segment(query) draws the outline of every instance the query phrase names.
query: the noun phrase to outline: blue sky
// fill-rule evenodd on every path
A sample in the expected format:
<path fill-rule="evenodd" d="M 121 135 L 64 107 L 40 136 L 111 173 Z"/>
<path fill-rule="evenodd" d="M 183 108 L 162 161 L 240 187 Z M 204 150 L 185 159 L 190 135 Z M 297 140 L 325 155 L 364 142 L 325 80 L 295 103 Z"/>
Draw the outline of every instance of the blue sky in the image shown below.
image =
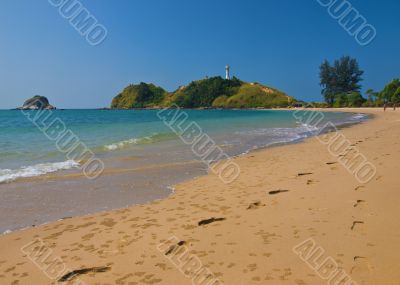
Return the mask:
<path fill-rule="evenodd" d="M 332 60 L 343 55 L 356 57 L 365 71 L 364 90 L 371 88 L 379 90 L 391 79 L 400 76 L 400 56 L 399 18 L 400 0 L 354 0 L 350 1 L 377 30 L 377 38 L 369 46 L 360 46 L 316 0 L 301 1 L 297 0 L 205 0 L 201 1 L 179 0 L 106 0 L 80 1 L 108 30 L 108 36 L 100 46 L 91 46 L 47 0 L 1 0 L 0 5 L 0 108 L 13 108 L 21 105 L 24 100 L 36 94 L 48 97 L 51 103 L 60 108 L 92 108 L 109 106 L 111 99 L 129 83 L 152 82 L 172 91 L 178 87 L 205 76 L 224 75 L 224 65 L 230 64 L 234 75 L 245 81 L 256 81 L 280 89 L 297 98 L 305 100 L 321 100 L 318 73 L 318 67 L 325 58 Z"/>

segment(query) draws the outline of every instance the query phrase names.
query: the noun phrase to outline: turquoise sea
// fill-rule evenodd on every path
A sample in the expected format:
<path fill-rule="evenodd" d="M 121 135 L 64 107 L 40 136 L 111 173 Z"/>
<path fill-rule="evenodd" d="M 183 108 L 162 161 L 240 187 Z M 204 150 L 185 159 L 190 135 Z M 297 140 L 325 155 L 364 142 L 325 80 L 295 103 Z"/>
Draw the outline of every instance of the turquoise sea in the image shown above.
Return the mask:
<path fill-rule="evenodd" d="M 177 149 L 174 155 L 179 156 L 179 146 L 182 146 L 182 153 L 187 149 L 176 134 L 161 121 L 157 115 L 158 110 L 58 110 L 45 112 L 52 113 L 49 119 L 57 118 L 64 122 L 66 127 L 79 137 L 99 158 L 126 154 L 140 156 L 146 154 L 146 149 L 152 144 L 151 151 L 163 154 L 163 147 L 167 144 L 176 143 Z M 280 143 L 295 142 L 312 135 L 316 130 L 309 128 L 294 118 L 293 112 L 287 111 L 263 110 L 184 110 L 187 114 L 189 119 L 199 124 L 204 132 L 214 139 L 217 144 L 227 147 L 227 152 L 231 155 L 236 155 L 253 149 Z M 54 141 L 48 139 L 39 128 L 34 125 L 20 110 L 0 111 L 0 183 L 9 183 L 21 177 L 39 176 L 51 172 L 73 168 L 77 168 L 77 162 L 67 160 L 64 154 L 58 151 Z M 352 123 L 365 119 L 363 115 L 344 113 L 325 113 L 325 122 L 331 121 L 338 125 L 346 123 Z M 165 153 L 165 162 L 170 160 L 168 153 Z M 28 111 L 33 113 L 38 111 Z"/>
<path fill-rule="evenodd" d="M 193 152 L 192 145 L 186 144 L 180 138 L 181 133 L 174 128 L 169 127 L 157 116 L 158 110 L 77 110 L 29 111 L 24 114 L 16 109 L 12 111 L 0 111 L 0 217 L 0 232 L 7 232 L 62 219 L 66 217 L 78 216 L 127 207 L 165 198 L 174 192 L 173 185 L 207 173 L 208 169 L 207 162 Z M 327 121 L 338 126 L 360 122 L 367 118 L 362 114 L 342 113 L 323 113 L 323 120 L 317 126 L 295 118 L 293 111 L 264 110 L 181 110 L 187 117 L 187 122 L 197 123 L 202 132 L 210 137 L 223 152 L 230 157 L 246 153 L 254 149 L 289 143 L 301 142 L 305 138 L 318 134 Z M 48 131 L 56 128 L 51 123 L 56 121 L 63 123 L 66 130 L 74 134 L 79 141 L 84 143 L 104 165 L 104 172 L 95 179 L 89 179 L 85 176 L 80 163 L 57 149 L 57 141 L 53 140 Z M 36 126 L 27 118 L 41 117 Z"/>

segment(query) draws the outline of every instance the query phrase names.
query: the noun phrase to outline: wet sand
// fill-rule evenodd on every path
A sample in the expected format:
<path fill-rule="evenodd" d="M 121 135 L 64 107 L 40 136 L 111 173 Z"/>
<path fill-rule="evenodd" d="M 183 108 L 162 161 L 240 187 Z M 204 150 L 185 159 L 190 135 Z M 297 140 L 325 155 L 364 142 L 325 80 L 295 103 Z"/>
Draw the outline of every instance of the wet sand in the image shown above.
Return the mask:
<path fill-rule="evenodd" d="M 199 161 L 190 160 L 162 162 L 156 161 L 147 161 L 143 158 L 134 158 L 130 157 L 113 157 L 106 160 L 107 166 L 100 177 L 95 180 L 88 179 L 80 169 L 67 170 L 36 177 L 23 178 L 13 182 L 0 185 L 0 216 L 4 217 L 0 222 L 0 233 L 18 230 L 40 225 L 68 217 L 73 217 L 91 214 L 143 204 L 160 199 L 164 199 L 171 195 L 172 191 L 169 186 L 178 183 L 189 180 L 190 178 L 206 174 L 205 166 Z"/>
<path fill-rule="evenodd" d="M 377 173 L 369 183 L 360 183 L 317 138 L 312 138 L 301 144 L 289 145 L 257 151 L 235 159 L 241 169 L 241 176 L 233 183 L 224 185 L 216 175 L 211 174 L 177 185 L 175 194 L 166 199 L 149 204 L 82 217 L 74 218 L 2 236 L 0 240 L 0 284 L 57 284 L 57 280 L 64 280 L 63 284 L 192 284 L 191 275 L 197 273 L 207 279 L 202 283 L 197 279 L 194 284 L 328 284 L 323 278 L 338 273 L 347 275 L 349 284 L 399 284 L 400 276 L 399 265 L 400 233 L 399 206 L 400 111 L 365 109 L 347 110 L 375 114 L 374 120 L 340 130 L 343 135 L 377 168 Z M 305 247 L 292 248 L 309 239 L 324 251 L 320 256 Z M 326 260 L 343 271 L 323 270 Z M 41 252 L 35 251 L 38 245 L 44 245 Z M 83 268 L 74 275 L 67 272 Z M 299 257 L 308 255 L 306 262 Z"/>

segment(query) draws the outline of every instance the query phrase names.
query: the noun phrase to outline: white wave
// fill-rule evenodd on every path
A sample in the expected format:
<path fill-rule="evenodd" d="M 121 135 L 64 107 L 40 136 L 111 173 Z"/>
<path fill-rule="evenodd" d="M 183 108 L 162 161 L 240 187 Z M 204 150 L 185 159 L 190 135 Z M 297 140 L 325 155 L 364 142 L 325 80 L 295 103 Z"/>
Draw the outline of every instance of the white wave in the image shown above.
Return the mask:
<path fill-rule="evenodd" d="M 108 145 L 105 145 L 104 148 L 111 151 L 121 149 L 130 145 L 135 145 L 140 144 L 146 142 L 151 142 L 153 138 L 149 137 L 144 137 L 142 138 L 134 138 L 126 140 L 125 140 Z"/>
<path fill-rule="evenodd" d="M 241 143 L 248 145 L 250 147 L 249 150 L 262 148 L 271 146 L 276 145 L 296 142 L 315 135 L 320 131 L 320 128 L 310 125 L 302 124 L 298 123 L 298 127 L 290 128 L 262 128 L 248 131 L 234 132 L 241 137 Z"/>
<path fill-rule="evenodd" d="M 258 136 L 271 135 L 285 137 L 285 136 L 290 138 L 293 136 L 304 135 L 305 133 L 318 131 L 319 129 L 318 127 L 311 125 L 305 124 L 301 124 L 299 123 L 301 126 L 293 128 L 262 128 L 253 130 L 236 132 L 236 134 L 241 135 L 254 135 Z"/>
<path fill-rule="evenodd" d="M 25 178 L 38 176 L 54 172 L 61 170 L 65 170 L 75 168 L 79 166 L 79 164 L 73 160 L 68 160 L 63 162 L 49 163 L 38 164 L 31 166 L 22 167 L 18 169 L 0 169 L 0 184 L 10 182 L 15 180 L 19 178 Z"/>
<path fill-rule="evenodd" d="M 320 128 L 314 125 L 303 123 L 300 125 L 307 131 L 316 131 L 320 130 Z"/>
<path fill-rule="evenodd" d="M 352 119 L 357 120 L 364 119 L 368 116 L 366 114 L 358 113 L 356 115 L 355 113 L 352 117 Z"/>

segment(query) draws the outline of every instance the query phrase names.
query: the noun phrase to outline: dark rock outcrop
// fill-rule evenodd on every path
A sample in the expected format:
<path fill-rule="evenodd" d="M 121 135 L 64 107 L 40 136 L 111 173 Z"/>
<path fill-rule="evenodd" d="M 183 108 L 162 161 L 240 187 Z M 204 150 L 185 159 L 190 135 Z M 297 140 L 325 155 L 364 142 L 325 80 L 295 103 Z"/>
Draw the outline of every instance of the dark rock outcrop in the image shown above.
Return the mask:
<path fill-rule="evenodd" d="M 28 110 L 49 110 L 56 109 L 56 107 L 52 106 L 49 102 L 47 98 L 43 96 L 41 96 L 37 95 L 25 101 L 22 107 L 21 107 L 17 109 Z"/>

